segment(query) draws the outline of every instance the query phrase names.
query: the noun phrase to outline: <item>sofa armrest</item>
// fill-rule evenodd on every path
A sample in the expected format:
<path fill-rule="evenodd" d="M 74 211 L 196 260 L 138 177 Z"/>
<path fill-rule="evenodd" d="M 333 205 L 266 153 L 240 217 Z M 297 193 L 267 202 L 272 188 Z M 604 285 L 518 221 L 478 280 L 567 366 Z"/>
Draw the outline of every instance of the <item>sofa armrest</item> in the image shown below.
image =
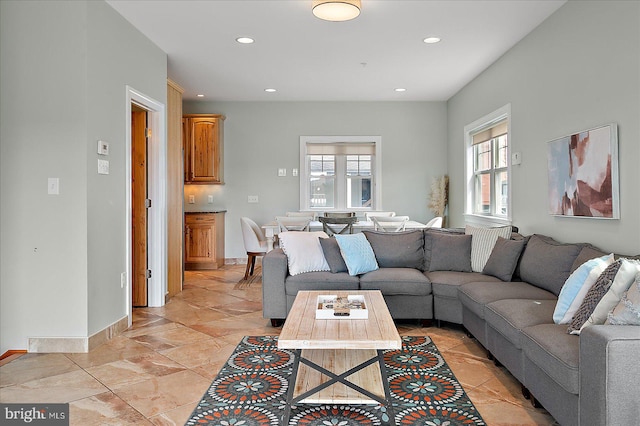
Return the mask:
<path fill-rule="evenodd" d="M 582 329 L 580 340 L 580 425 L 627 425 L 636 424 L 640 418 L 640 385 L 640 368 L 638 368 L 638 354 L 640 354 L 640 327 L 636 326 L 596 325 Z"/>
<path fill-rule="evenodd" d="M 288 273 L 288 265 L 287 258 L 282 249 L 274 249 L 266 254 L 263 258 L 262 263 L 262 273 L 263 317 L 273 319 L 282 319 L 286 318 L 287 312 L 287 306 L 285 290 L 285 280 Z"/>

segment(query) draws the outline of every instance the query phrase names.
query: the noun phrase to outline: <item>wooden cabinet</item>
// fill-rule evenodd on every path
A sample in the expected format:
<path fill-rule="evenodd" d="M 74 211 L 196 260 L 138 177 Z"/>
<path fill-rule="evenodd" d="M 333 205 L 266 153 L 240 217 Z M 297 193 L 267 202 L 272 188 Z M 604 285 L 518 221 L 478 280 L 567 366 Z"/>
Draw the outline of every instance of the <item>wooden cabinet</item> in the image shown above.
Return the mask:
<path fill-rule="evenodd" d="M 183 116 L 183 139 L 185 154 L 185 183 L 192 184 L 202 183 L 207 184 L 223 184 L 223 125 L 225 117 L 218 114 L 189 114 Z"/>
<path fill-rule="evenodd" d="M 224 248 L 224 212 L 217 213 L 189 213 L 185 214 L 185 269 L 189 270 L 216 269 L 223 266 L 225 257 Z"/>

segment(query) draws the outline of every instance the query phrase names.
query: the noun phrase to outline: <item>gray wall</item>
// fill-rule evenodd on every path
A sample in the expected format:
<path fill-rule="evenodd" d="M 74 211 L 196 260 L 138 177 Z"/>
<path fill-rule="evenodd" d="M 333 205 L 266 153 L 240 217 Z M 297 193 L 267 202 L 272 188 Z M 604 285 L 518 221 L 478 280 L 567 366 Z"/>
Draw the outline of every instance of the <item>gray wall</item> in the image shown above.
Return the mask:
<path fill-rule="evenodd" d="M 571 1 L 566 4 L 489 68 L 448 101 L 448 166 L 451 179 L 451 201 L 450 212 L 453 226 L 464 226 L 464 126 L 508 103 L 512 106 L 511 150 L 522 152 L 522 165 L 512 167 L 513 221 L 525 234 L 538 233 L 550 235 L 561 241 L 569 242 L 588 241 L 604 249 L 631 254 L 640 253 L 640 194 L 638 189 L 640 152 L 640 3 L 633 1 Z M 547 212 L 547 171 L 546 142 L 576 132 L 612 122 L 618 123 L 621 220 L 605 220 L 552 217 Z"/>
<path fill-rule="evenodd" d="M 120 288 L 120 272 L 125 270 L 125 84 L 130 85 L 164 103 L 166 96 L 166 55 L 103 2 L 85 1 L 61 2 L 27 2 L 1 1 L 0 6 L 0 91 L 1 143 L 0 196 L 1 267 L 0 276 L 0 354 L 9 349 L 26 349 L 28 337 L 86 337 L 127 315 L 125 291 Z M 110 141 L 110 176 L 97 176 L 97 139 Z M 60 177 L 60 196 L 47 195 L 47 177 Z"/>
<path fill-rule="evenodd" d="M 226 115 L 225 128 L 225 185 L 219 186 L 186 185 L 185 196 L 192 194 L 196 196 L 197 205 L 189 205 L 185 199 L 185 210 L 207 210 L 206 195 L 214 194 L 214 206 L 222 206 L 228 209 L 226 220 L 226 258 L 246 258 L 240 229 L 239 218 L 246 215 L 262 225 L 287 211 L 299 210 L 299 177 L 291 177 L 291 168 L 299 168 L 299 136 L 304 135 L 380 135 L 382 139 L 382 209 L 394 210 L 399 214 L 405 214 L 418 221 L 425 221 L 434 216 L 427 207 L 431 178 L 446 173 L 446 104 L 442 102 L 398 102 L 378 103 L 356 102 L 185 102 L 184 113 L 220 113 Z M 247 195 L 258 195 L 260 203 L 247 204 Z M 277 177 L 277 168 L 287 168 L 287 177 Z"/>

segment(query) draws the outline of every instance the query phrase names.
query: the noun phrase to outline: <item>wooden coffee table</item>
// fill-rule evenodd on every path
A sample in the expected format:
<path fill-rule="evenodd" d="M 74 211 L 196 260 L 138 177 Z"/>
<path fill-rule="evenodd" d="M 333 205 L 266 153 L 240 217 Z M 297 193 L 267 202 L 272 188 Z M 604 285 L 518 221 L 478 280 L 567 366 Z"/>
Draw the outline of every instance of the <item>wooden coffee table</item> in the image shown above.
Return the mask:
<path fill-rule="evenodd" d="M 401 349 L 402 342 L 380 291 L 338 291 L 299 291 L 288 315 L 278 340 L 278 348 L 294 350 L 295 357 L 291 382 L 296 384 L 289 389 L 283 425 L 288 423 L 291 406 L 302 403 L 325 404 L 382 404 L 387 407 L 390 419 L 393 425 L 393 416 L 388 386 L 383 385 L 387 380 L 384 364 L 383 349 Z M 335 294 L 339 296 L 356 295 L 363 295 L 368 311 L 368 319 L 338 319 L 316 320 L 317 296 Z"/>

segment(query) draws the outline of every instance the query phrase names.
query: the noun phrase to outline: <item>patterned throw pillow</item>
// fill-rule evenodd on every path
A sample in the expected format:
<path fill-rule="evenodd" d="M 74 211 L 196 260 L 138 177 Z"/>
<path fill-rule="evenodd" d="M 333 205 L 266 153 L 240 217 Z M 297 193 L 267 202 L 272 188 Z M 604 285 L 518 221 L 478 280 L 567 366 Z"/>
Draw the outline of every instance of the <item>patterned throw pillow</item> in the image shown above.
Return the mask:
<path fill-rule="evenodd" d="M 617 306 L 608 314 L 608 318 L 605 324 L 620 325 L 640 325 L 640 273 L 636 275 L 635 280 L 631 287 L 625 294 Z"/>
<path fill-rule="evenodd" d="M 617 261 L 607 267 L 602 273 L 588 292 L 573 318 L 567 330 L 569 334 L 574 334 L 579 335 L 581 327 L 587 320 L 595 309 L 597 305 L 610 288 L 621 265 L 621 262 Z"/>
<path fill-rule="evenodd" d="M 501 237 L 507 240 L 511 238 L 512 229 L 511 226 L 489 228 L 475 227 L 467 225 L 465 228 L 465 235 L 472 235 L 471 260 L 471 267 L 473 272 L 482 272 L 491 254 L 498 237 Z"/>
<path fill-rule="evenodd" d="M 338 244 L 348 270 L 349 275 L 353 276 L 366 273 L 375 270 L 379 269 L 379 267 L 373 250 L 365 235 L 361 233 L 356 234 L 342 235 L 334 235 Z"/>

